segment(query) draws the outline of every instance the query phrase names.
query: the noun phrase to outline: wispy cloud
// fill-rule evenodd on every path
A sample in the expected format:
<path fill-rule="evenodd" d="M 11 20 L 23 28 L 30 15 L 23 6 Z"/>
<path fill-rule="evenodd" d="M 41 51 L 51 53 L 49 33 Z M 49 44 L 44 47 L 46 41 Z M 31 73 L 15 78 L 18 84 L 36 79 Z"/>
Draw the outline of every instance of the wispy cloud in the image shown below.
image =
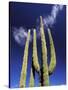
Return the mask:
<path fill-rule="evenodd" d="M 24 45 L 26 41 L 28 32 L 25 31 L 27 30 L 22 27 L 21 26 L 18 30 L 18 28 L 14 28 L 13 32 L 13 36 L 16 42 L 21 45 Z M 30 40 L 31 42 L 31 39 Z"/>
<path fill-rule="evenodd" d="M 48 26 L 48 25 L 52 26 L 56 21 L 56 18 L 60 10 L 61 11 L 63 9 L 63 5 L 54 5 L 52 8 L 51 14 L 46 17 L 43 18 L 44 25 Z"/>

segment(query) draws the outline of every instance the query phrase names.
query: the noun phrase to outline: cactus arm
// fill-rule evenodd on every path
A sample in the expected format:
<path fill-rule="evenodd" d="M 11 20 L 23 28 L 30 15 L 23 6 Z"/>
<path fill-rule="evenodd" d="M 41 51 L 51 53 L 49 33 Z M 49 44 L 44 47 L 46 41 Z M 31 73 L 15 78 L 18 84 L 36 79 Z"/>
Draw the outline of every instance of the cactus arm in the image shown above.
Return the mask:
<path fill-rule="evenodd" d="M 36 37 L 36 30 L 34 28 L 33 33 L 33 65 L 36 71 L 39 72 L 40 70 L 40 68 L 38 60 L 37 50 Z"/>
<path fill-rule="evenodd" d="M 48 27 L 48 32 L 50 43 L 50 48 L 51 60 L 49 66 L 49 74 L 50 76 L 53 72 L 56 66 L 56 55 L 54 45 L 51 33 L 49 28 Z"/>
<path fill-rule="evenodd" d="M 48 86 L 49 84 L 49 77 L 48 70 L 47 57 L 47 51 L 45 38 L 44 32 L 44 28 L 42 18 L 42 16 L 40 16 L 40 22 L 41 20 L 40 26 L 40 30 L 41 38 L 42 50 L 42 56 L 43 68 L 42 66 L 43 70 L 43 86 Z"/>
<path fill-rule="evenodd" d="M 34 87 L 34 80 L 32 68 L 31 69 L 30 80 L 29 85 L 30 87 Z"/>
<path fill-rule="evenodd" d="M 28 35 L 25 47 L 23 59 L 22 69 L 21 72 L 20 83 L 19 87 L 25 87 L 26 85 L 26 80 L 27 68 L 28 56 L 28 50 L 30 37 L 30 29 L 28 32 Z"/>

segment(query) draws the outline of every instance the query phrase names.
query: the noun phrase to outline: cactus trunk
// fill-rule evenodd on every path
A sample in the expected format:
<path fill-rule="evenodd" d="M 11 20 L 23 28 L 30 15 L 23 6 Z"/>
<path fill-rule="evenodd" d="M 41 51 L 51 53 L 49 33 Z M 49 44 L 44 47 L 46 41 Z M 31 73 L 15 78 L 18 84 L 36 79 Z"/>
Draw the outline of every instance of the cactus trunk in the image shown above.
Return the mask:
<path fill-rule="evenodd" d="M 24 52 L 23 61 L 21 73 L 20 82 L 20 87 L 25 87 L 26 85 L 26 79 L 27 69 L 28 57 L 28 50 L 29 46 L 30 34 L 30 29 L 28 32 L 28 35 L 26 43 Z"/>

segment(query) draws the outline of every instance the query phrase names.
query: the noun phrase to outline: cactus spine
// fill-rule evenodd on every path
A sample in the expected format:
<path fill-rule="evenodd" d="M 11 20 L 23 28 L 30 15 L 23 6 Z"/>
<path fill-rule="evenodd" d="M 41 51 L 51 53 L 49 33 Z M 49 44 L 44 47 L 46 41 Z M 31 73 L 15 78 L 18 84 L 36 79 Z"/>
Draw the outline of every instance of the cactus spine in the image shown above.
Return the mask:
<path fill-rule="evenodd" d="M 42 77 L 43 80 L 42 85 L 44 86 L 48 86 L 49 84 L 49 75 L 48 70 L 47 57 L 47 50 L 45 37 L 44 32 L 44 28 L 42 18 L 40 15 L 40 22 L 41 20 L 40 25 L 40 30 L 41 38 L 42 50 L 42 63 L 43 61 L 42 65 L 43 63 L 42 68 L 42 72 L 43 76 L 42 74 L 43 79 Z"/>
<path fill-rule="evenodd" d="M 33 33 L 33 65 L 36 71 L 39 72 L 40 70 L 40 68 L 38 60 L 37 50 L 36 37 L 36 30 L 34 28 Z"/>
<path fill-rule="evenodd" d="M 50 43 L 50 49 L 51 59 L 49 67 L 49 74 L 52 74 L 56 66 L 56 55 L 54 45 L 53 41 L 50 30 L 48 27 L 48 32 Z"/>
<path fill-rule="evenodd" d="M 27 69 L 28 57 L 28 50 L 29 46 L 30 34 L 30 29 L 28 32 L 28 35 L 26 43 L 24 52 L 23 61 L 21 73 L 20 82 L 20 87 L 25 87 L 26 85 L 26 79 Z"/>

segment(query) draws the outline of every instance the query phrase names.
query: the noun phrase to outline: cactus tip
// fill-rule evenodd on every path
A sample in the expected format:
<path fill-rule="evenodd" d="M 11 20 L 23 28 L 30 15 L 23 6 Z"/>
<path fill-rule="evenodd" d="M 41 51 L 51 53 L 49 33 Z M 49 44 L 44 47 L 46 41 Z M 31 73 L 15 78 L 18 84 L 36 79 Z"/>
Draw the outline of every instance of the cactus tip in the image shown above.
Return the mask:
<path fill-rule="evenodd" d="M 34 29 L 34 33 L 36 31 L 35 27 Z"/>
<path fill-rule="evenodd" d="M 28 29 L 28 32 L 30 32 L 30 29 Z"/>

